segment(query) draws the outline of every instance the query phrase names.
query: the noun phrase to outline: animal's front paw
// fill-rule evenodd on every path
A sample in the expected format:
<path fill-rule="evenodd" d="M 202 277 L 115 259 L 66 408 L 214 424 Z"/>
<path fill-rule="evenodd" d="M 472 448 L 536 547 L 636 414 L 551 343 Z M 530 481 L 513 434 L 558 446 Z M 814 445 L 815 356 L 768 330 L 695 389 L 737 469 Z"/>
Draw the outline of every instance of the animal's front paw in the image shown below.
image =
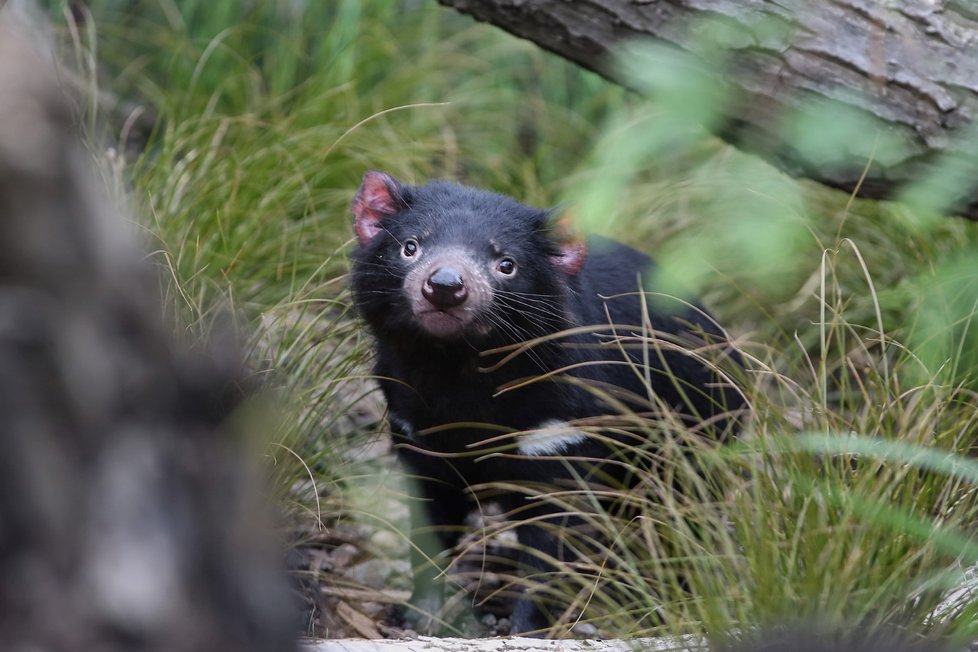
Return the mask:
<path fill-rule="evenodd" d="M 544 638 L 550 627 L 550 621 L 535 601 L 524 597 L 516 602 L 512 612 L 510 634 L 516 636 L 522 636 L 540 638 Z"/>

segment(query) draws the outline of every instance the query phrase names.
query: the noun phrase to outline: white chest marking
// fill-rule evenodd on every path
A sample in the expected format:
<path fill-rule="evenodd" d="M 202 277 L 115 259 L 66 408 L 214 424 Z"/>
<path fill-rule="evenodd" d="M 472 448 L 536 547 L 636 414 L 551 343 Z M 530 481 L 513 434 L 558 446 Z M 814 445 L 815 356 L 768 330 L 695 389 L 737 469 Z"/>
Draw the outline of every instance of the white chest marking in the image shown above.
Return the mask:
<path fill-rule="evenodd" d="M 517 451 L 524 455 L 559 455 L 567 452 L 568 448 L 587 440 L 586 434 L 570 426 L 567 422 L 553 419 L 542 422 L 537 429 L 525 433 L 517 437 L 518 445 Z"/>

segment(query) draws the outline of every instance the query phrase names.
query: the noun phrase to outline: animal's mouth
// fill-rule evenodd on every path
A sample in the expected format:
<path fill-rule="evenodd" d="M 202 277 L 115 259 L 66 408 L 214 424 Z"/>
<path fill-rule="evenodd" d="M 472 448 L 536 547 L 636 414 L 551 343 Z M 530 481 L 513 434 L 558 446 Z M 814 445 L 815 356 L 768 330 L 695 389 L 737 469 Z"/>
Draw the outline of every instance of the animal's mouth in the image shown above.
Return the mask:
<path fill-rule="evenodd" d="M 427 310 L 419 311 L 416 316 L 421 327 L 427 332 L 435 336 L 448 338 L 461 336 L 463 333 L 468 320 L 451 312 L 433 308 Z"/>

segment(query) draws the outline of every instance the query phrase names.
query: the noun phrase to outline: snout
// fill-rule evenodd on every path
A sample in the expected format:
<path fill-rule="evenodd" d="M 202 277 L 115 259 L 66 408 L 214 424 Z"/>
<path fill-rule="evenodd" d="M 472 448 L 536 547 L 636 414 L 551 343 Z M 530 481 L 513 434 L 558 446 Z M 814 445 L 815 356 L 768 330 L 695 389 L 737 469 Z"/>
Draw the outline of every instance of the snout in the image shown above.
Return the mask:
<path fill-rule="evenodd" d="M 422 284 L 422 295 L 431 305 L 441 310 L 457 307 L 465 302 L 468 297 L 468 293 L 462 273 L 454 267 L 446 266 L 435 269 Z"/>
<path fill-rule="evenodd" d="M 404 288 L 417 324 L 424 331 L 442 339 L 454 339 L 467 335 L 478 335 L 486 325 L 478 319 L 492 302 L 493 291 L 485 270 L 486 264 L 480 263 L 476 257 L 464 250 L 447 250 L 432 253 L 429 247 L 430 258 L 415 266 L 406 276 Z"/>

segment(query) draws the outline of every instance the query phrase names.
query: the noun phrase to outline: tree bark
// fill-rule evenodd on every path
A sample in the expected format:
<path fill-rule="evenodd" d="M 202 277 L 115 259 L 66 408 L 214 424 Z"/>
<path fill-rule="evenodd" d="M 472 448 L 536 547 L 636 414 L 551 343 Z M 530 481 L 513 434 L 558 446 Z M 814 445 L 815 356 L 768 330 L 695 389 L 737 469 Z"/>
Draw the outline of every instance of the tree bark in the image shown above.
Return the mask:
<path fill-rule="evenodd" d="M 668 637 L 625 640 L 550 640 L 516 637 L 484 639 L 473 639 L 421 637 L 415 639 L 393 640 L 357 640 L 353 639 L 311 640 L 304 642 L 301 652 L 630 652 L 634 650 L 646 650 L 650 652 L 706 652 L 708 648 L 704 640 L 693 637 L 674 638 Z"/>
<path fill-rule="evenodd" d="M 718 19 L 736 27 L 742 36 L 728 41 L 726 62 L 721 71 L 703 61 L 703 70 L 738 98 L 722 107 L 722 118 L 709 126 L 719 137 L 742 149 L 757 153 L 790 174 L 811 178 L 833 187 L 878 199 L 898 196 L 906 185 L 928 178 L 936 180 L 938 192 L 946 193 L 941 209 L 978 219 L 978 146 L 974 126 L 978 104 L 978 8 L 962 0 L 638 0 L 438 0 L 480 20 L 494 24 L 620 83 L 629 84 L 608 54 L 627 39 L 645 37 L 689 53 L 697 50 L 697 26 Z M 818 112 L 826 99 L 881 124 L 885 137 L 901 147 L 869 162 L 871 154 L 858 147 L 818 161 L 800 154 L 784 128 L 786 116 Z M 821 127 L 832 130 L 830 118 Z"/>
<path fill-rule="evenodd" d="M 0 650 L 87 652 L 285 652 L 296 649 L 290 596 L 260 515 L 265 510 L 229 429 L 229 416 L 241 397 L 242 363 L 236 347 L 197 346 L 194 353 L 173 340 L 163 318 L 158 281 L 140 251 L 126 238 L 127 223 L 104 197 L 89 156 L 72 135 L 73 114 L 48 56 L 37 51 L 38 34 L 11 15 L 13 3 L 0 6 L 0 551 Z"/>

